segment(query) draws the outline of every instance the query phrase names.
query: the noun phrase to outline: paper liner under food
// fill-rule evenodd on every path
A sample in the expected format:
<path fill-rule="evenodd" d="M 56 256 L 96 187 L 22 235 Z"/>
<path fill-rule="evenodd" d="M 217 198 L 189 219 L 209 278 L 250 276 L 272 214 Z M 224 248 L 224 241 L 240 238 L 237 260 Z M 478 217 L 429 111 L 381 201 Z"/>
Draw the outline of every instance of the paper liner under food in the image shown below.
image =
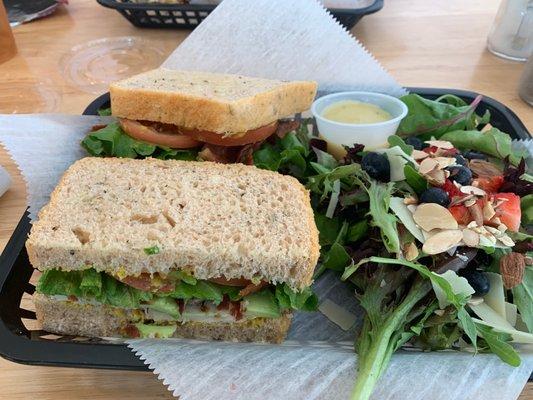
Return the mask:
<path fill-rule="evenodd" d="M 250 76 L 286 80 L 316 80 L 321 91 L 360 90 L 374 91 L 399 96 L 408 93 L 383 68 L 367 50 L 316 0 L 254 0 L 253 5 L 247 0 L 224 0 L 182 43 L 162 65 L 167 68 L 240 74 Z"/>
<path fill-rule="evenodd" d="M 26 183 L 27 197 L 31 221 L 36 220 L 38 211 L 48 202 L 50 194 L 67 168 L 76 160 L 88 155 L 79 143 L 92 126 L 105 123 L 110 119 L 94 116 L 76 116 L 56 114 L 0 115 L 0 142 L 16 163 Z"/>
<path fill-rule="evenodd" d="M 142 339 L 127 341 L 128 345 L 173 393 L 182 400 L 235 400 L 284 399 L 303 400 L 348 399 L 356 378 L 356 356 L 352 350 L 341 345 L 289 342 L 279 346 L 272 345 L 198 342 L 183 340 L 168 340 L 162 341 Z M 532 355 L 524 356 L 521 367 L 515 368 L 503 363 L 496 355 L 449 352 L 429 353 L 400 351 L 394 355 L 388 368 L 378 383 L 375 391 L 371 398 L 375 400 L 428 400 L 513 400 L 517 399 L 533 368 L 533 359 Z"/>

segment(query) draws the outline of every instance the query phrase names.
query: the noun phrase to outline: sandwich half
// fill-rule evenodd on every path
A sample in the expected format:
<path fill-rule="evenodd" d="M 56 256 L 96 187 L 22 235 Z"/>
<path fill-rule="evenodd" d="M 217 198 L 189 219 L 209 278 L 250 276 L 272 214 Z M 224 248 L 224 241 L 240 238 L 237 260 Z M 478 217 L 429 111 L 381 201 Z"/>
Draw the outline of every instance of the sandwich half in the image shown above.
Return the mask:
<path fill-rule="evenodd" d="M 42 272 L 34 295 L 37 317 L 45 330 L 61 334 L 102 337 L 181 337 L 235 341 L 282 342 L 289 327 L 292 310 L 313 310 L 318 301 L 310 289 L 313 273 L 319 254 L 318 235 L 307 191 L 296 179 L 246 165 L 149 159 L 85 158 L 72 165 L 65 174 L 33 226 L 26 245 L 31 264 Z"/>
<path fill-rule="evenodd" d="M 181 150 L 182 157 L 184 150 L 197 153 L 202 160 L 230 163 L 235 162 L 247 163 L 251 158 L 250 148 L 281 131 L 287 132 L 295 128 L 278 121 L 309 109 L 317 91 L 317 83 L 309 81 L 283 81 L 217 73 L 171 70 L 159 68 L 110 84 L 111 114 L 118 118 L 118 122 L 105 132 L 92 132 L 82 143 L 91 155 L 125 156 L 123 149 L 111 149 L 101 143 L 121 133 L 130 137 L 122 139 L 123 144 L 130 143 L 127 156 L 131 158 L 143 158 L 147 152 L 152 155 L 155 150 L 149 150 L 145 144 L 160 146 L 159 153 L 164 153 L 166 158 L 178 158 L 176 152 L 170 153 L 165 149 Z M 145 145 L 131 145 L 132 139 Z"/>

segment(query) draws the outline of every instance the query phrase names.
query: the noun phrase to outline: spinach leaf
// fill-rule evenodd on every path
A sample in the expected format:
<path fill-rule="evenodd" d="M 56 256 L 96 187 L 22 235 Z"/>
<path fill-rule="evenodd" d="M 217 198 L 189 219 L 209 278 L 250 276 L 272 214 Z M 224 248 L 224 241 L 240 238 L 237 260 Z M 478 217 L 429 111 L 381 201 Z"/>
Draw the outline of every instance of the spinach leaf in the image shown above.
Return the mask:
<path fill-rule="evenodd" d="M 107 108 L 102 108 L 97 111 L 98 115 L 101 116 L 111 116 L 112 114 L 111 107 Z"/>
<path fill-rule="evenodd" d="M 415 192 L 419 195 L 423 192 L 428 188 L 428 183 L 411 165 L 407 164 L 404 167 L 404 174 L 407 182 Z"/>
<path fill-rule="evenodd" d="M 400 147 L 402 151 L 404 151 L 407 155 L 411 155 L 414 149 L 414 147 L 405 143 L 402 138 L 396 135 L 392 135 L 388 137 L 388 142 L 390 146 L 390 148 L 392 148 L 396 146 Z"/>
<path fill-rule="evenodd" d="M 517 166 L 524 154 L 512 151 L 512 140 L 509 135 L 495 128 L 492 128 L 484 132 L 473 130 L 459 130 L 451 131 L 442 135 L 440 139 L 448 141 L 461 150 L 470 150 L 479 151 L 492 156 L 502 159 L 509 156 L 510 162 Z"/>
<path fill-rule="evenodd" d="M 416 94 L 410 94 L 400 98 L 408 106 L 408 114 L 401 122 L 397 134 L 401 136 L 421 135 L 428 139 L 432 136 L 438 138 L 443 134 L 450 131 L 459 130 L 471 130 L 477 127 L 481 123 L 487 123 L 490 118 L 490 114 L 486 113 L 483 117 L 475 114 L 475 110 L 481 100 L 481 96 L 479 96 L 469 105 L 455 96 L 448 95 L 442 96 L 436 100 L 428 100 Z"/>

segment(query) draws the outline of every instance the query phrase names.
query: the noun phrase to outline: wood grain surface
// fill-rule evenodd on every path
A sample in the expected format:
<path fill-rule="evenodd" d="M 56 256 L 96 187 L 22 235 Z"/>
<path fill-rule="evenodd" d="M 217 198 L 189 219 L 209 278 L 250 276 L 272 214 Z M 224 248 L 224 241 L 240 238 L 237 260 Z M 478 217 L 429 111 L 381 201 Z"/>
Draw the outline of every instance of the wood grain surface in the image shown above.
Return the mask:
<path fill-rule="evenodd" d="M 517 85 L 524 64 L 498 59 L 485 49 L 486 38 L 498 7 L 499 0 L 458 0 L 438 1 L 416 0 L 389 0 L 382 11 L 363 19 L 352 31 L 402 85 L 467 89 L 479 92 L 499 100 L 515 111 L 529 130 L 533 130 L 533 110 L 517 97 Z M 33 111 L 52 107 L 49 111 L 79 114 L 96 95 L 83 92 L 67 83 L 59 66 L 61 57 L 74 46 L 95 39 L 120 36 L 136 36 L 155 41 L 167 54 L 187 36 L 187 31 L 139 29 L 134 27 L 115 11 L 101 7 L 93 0 L 72 0 L 67 7 L 62 6 L 53 16 L 13 28 L 19 52 L 15 58 L 0 65 L 0 109 L 4 112 Z M 171 395 L 152 373 L 147 373 L 26 366 L 0 359 L 0 399 L 92 399 L 171 399 Z M 4 247 L 25 208 L 25 193 L 24 184 L 16 167 L 4 151 L 0 148 L 0 164 L 6 167 L 14 180 L 13 186 L 0 200 L 0 250 Z M 521 400 L 533 400 L 533 384 L 528 384 L 520 396 Z M 50 98 L 56 99 L 50 107 Z"/>

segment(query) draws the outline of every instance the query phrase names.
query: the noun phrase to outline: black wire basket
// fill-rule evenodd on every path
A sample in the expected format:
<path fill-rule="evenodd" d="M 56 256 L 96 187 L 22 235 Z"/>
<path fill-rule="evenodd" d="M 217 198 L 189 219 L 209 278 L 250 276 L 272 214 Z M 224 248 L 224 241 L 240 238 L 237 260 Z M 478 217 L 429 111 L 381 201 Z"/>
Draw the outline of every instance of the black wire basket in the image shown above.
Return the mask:
<path fill-rule="evenodd" d="M 128 0 L 97 0 L 99 4 L 105 7 L 114 9 L 121 13 L 124 17 L 134 25 L 138 27 L 157 28 L 170 28 L 193 29 L 197 26 L 215 9 L 216 5 L 165 4 L 161 3 L 139 3 Z M 363 16 L 377 12 L 383 7 L 383 0 L 375 0 L 373 3 L 365 7 L 354 9 L 329 9 L 330 13 L 343 25 L 350 30 Z"/>

